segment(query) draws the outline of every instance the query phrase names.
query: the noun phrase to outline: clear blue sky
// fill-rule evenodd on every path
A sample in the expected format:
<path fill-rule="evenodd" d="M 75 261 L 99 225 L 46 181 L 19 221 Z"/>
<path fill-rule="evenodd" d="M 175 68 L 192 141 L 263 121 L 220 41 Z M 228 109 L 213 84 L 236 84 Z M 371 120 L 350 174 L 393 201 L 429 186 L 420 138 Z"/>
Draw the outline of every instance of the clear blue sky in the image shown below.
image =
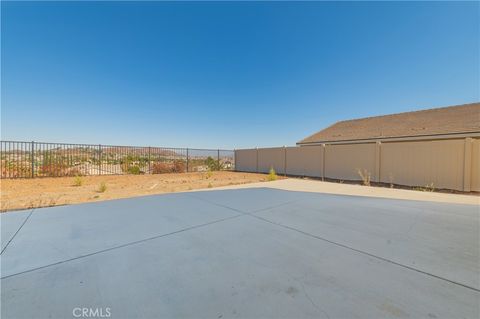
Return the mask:
<path fill-rule="evenodd" d="M 339 120 L 479 101 L 479 3 L 416 2 L 306 2 L 302 3 L 236 2 L 185 3 L 143 2 L 64 3 L 58 2 L 32 3 L 2 1 L 1 68 L 2 139 L 113 144 L 234 148 L 289 145 Z"/>

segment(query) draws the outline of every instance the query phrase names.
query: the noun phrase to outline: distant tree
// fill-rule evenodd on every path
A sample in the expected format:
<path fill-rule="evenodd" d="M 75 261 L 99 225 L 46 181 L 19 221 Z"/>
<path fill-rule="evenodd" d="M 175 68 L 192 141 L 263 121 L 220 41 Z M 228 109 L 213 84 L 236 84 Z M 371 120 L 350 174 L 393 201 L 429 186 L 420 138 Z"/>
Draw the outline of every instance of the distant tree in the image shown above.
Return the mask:
<path fill-rule="evenodd" d="M 221 165 L 218 161 L 214 159 L 210 156 L 209 156 L 206 161 L 206 164 L 209 170 L 212 171 L 218 171 L 222 169 Z"/>

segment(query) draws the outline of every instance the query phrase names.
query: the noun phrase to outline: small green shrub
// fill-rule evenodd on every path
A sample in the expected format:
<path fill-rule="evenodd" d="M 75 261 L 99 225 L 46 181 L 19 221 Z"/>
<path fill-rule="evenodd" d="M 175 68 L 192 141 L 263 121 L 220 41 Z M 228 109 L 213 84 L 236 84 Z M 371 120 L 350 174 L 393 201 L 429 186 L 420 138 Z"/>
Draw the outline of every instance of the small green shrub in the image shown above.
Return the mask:
<path fill-rule="evenodd" d="M 429 184 L 428 184 L 424 187 L 414 187 L 413 190 L 421 191 L 426 192 L 434 192 L 435 190 L 434 184 L 433 182 Z"/>
<path fill-rule="evenodd" d="M 210 182 L 207 187 L 210 188 L 214 187 L 213 186 Z"/>
<path fill-rule="evenodd" d="M 128 173 L 130 174 L 134 174 L 136 175 L 144 173 L 141 171 L 139 166 L 131 166 L 129 167 L 128 168 Z"/>
<path fill-rule="evenodd" d="M 219 161 L 214 159 L 210 156 L 206 159 L 206 164 L 207 166 L 210 171 L 218 171 L 222 169 L 223 168 L 221 163 Z"/>
<path fill-rule="evenodd" d="M 77 176 L 74 177 L 74 179 L 73 186 L 74 186 L 78 187 L 83 185 L 83 181 L 82 177 L 77 175 Z"/>
<path fill-rule="evenodd" d="M 206 179 L 208 179 L 212 177 L 213 173 L 212 171 L 207 171 L 206 175 Z"/>
<path fill-rule="evenodd" d="M 107 190 L 107 186 L 105 182 L 101 182 L 99 186 L 98 192 L 103 193 Z"/>
<path fill-rule="evenodd" d="M 269 181 L 273 181 L 277 180 L 278 177 L 273 167 L 271 167 L 269 171 L 269 174 L 267 176 L 267 180 Z"/>

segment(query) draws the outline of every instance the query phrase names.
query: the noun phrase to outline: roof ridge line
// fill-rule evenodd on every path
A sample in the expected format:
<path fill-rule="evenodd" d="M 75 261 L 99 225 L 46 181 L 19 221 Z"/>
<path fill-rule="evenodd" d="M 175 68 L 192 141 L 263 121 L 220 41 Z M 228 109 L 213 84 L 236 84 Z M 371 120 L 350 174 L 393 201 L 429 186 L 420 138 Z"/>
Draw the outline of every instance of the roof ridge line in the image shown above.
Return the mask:
<path fill-rule="evenodd" d="M 334 123 L 333 125 L 337 123 L 353 121 L 361 120 L 365 119 L 376 118 L 387 117 L 406 114 L 409 113 L 420 113 L 430 111 L 445 109 L 450 108 L 454 108 L 472 105 L 479 104 L 480 102 L 479 100 L 478 102 L 474 102 L 457 105 L 446 106 L 427 108 L 429 109 L 422 109 L 410 111 L 401 112 L 389 114 L 378 115 L 363 117 L 356 118 L 345 120 L 341 120 Z"/>
<path fill-rule="evenodd" d="M 354 140 L 362 138 L 376 138 L 419 135 L 445 134 L 469 131 L 477 131 L 480 127 L 480 102 L 475 102 L 464 104 L 425 109 L 359 118 L 346 120 L 338 121 L 300 140 L 297 144 L 301 144 L 323 140 Z"/>

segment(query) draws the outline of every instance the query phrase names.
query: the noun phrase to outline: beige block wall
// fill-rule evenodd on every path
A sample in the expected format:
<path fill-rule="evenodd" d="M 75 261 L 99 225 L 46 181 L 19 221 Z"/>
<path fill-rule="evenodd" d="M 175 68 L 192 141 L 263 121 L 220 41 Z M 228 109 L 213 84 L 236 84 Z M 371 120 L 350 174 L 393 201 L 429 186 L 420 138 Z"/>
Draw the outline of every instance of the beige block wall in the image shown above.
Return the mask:
<path fill-rule="evenodd" d="M 425 186 L 433 182 L 434 188 L 446 188 L 458 190 L 463 190 L 464 157 L 465 151 L 465 140 L 449 140 L 406 142 L 381 143 L 381 160 L 380 173 L 382 182 L 414 186 Z"/>
<path fill-rule="evenodd" d="M 287 174 L 290 175 L 303 176 L 318 177 L 322 177 L 323 165 L 323 146 L 311 146 L 307 147 L 286 147 L 287 163 Z"/>
<path fill-rule="evenodd" d="M 480 139 L 473 139 L 472 143 L 472 147 L 471 176 L 471 190 L 474 191 L 480 191 Z"/>
<path fill-rule="evenodd" d="M 236 167 L 234 168 L 238 171 L 249 172 L 256 172 L 256 159 L 257 161 L 256 154 L 257 150 L 255 149 L 243 149 L 241 150 L 235 150 L 235 163 Z"/>
<path fill-rule="evenodd" d="M 258 172 L 268 173 L 271 167 L 273 167 L 277 174 L 285 174 L 285 150 L 282 146 L 278 148 L 266 148 L 258 149 Z"/>
<path fill-rule="evenodd" d="M 464 191 L 480 191 L 480 139 L 472 139 L 468 143 L 465 139 L 451 140 L 393 142 L 355 144 L 318 146 L 288 147 L 258 149 L 258 171 L 267 173 L 272 166 L 278 174 L 284 174 L 286 165 L 287 174 L 292 175 L 318 177 L 322 177 L 323 166 L 325 171 L 325 177 L 343 180 L 361 180 L 356 169 L 365 169 L 370 172 L 372 181 L 376 181 L 379 174 L 378 181 L 410 186 L 425 186 L 432 183 L 435 188 L 443 188 Z M 240 171 L 257 172 L 257 149 L 248 149 L 235 151 L 236 169 Z M 470 156 L 465 161 L 465 155 Z"/>
<path fill-rule="evenodd" d="M 359 169 L 363 170 L 366 169 L 371 175 L 372 182 L 375 180 L 375 152 L 376 147 L 374 143 L 369 144 L 358 144 L 336 145 L 326 145 L 325 150 L 325 177 L 330 178 L 344 180 L 361 180 L 357 170 Z"/>

